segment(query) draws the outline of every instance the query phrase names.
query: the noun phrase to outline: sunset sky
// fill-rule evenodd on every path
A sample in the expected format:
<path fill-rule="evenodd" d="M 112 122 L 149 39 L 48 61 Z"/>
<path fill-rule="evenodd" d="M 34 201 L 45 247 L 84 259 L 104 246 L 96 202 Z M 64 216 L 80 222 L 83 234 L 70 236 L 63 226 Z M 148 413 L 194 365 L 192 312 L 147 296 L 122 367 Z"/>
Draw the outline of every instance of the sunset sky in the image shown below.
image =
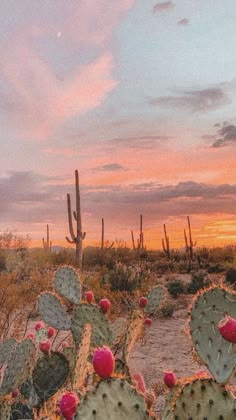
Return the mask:
<path fill-rule="evenodd" d="M 166 223 L 172 246 L 184 246 L 183 230 L 186 225 L 186 215 L 190 216 L 194 236 L 199 246 L 214 246 L 236 243 L 236 0 L 183 0 L 167 1 L 142 0 L 0 0 L 0 122 L 1 126 L 0 151 L 0 231 L 15 230 L 20 234 L 29 234 L 35 245 L 46 233 L 46 223 L 50 225 L 52 244 L 66 244 L 64 238 L 68 234 L 66 193 L 71 191 L 74 208 L 74 170 L 79 169 L 83 230 L 87 232 L 85 245 L 100 243 L 101 218 L 105 217 L 105 239 L 131 241 L 130 229 L 138 236 L 139 215 L 143 214 L 145 244 L 150 248 L 161 248 L 162 224 Z"/>

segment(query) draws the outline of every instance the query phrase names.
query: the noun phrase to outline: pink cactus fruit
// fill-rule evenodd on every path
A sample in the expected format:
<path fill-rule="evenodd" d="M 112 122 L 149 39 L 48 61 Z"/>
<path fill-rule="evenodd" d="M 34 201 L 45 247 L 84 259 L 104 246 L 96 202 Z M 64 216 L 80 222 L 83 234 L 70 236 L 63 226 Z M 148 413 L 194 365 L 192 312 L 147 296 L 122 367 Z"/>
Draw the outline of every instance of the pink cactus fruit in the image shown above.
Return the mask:
<path fill-rule="evenodd" d="M 103 313 L 107 313 L 109 311 L 111 304 L 109 300 L 110 299 L 102 299 L 99 303 L 100 309 L 101 309 Z"/>
<path fill-rule="evenodd" d="M 173 371 L 168 371 L 164 373 L 164 383 L 168 386 L 166 387 L 173 388 L 175 386 L 176 382 L 176 377 Z"/>
<path fill-rule="evenodd" d="M 148 301 L 149 300 L 145 297 L 141 297 L 139 301 L 139 305 L 142 309 L 143 308 L 147 305 Z"/>
<path fill-rule="evenodd" d="M 112 352 L 109 347 L 103 346 L 105 347 L 98 348 L 95 352 L 93 356 L 93 366 L 96 373 L 102 378 L 107 378 L 109 377 L 113 374 L 115 366 L 115 361 L 114 356 Z"/>
<path fill-rule="evenodd" d="M 68 341 L 63 341 L 62 345 L 62 349 L 64 349 L 68 347 L 70 347 Z"/>
<path fill-rule="evenodd" d="M 31 332 L 27 334 L 26 338 L 29 339 L 34 340 L 35 338 L 35 334 L 32 332 Z"/>
<path fill-rule="evenodd" d="M 49 340 L 45 340 L 47 341 L 41 341 L 39 344 L 39 349 L 45 354 L 49 354 L 51 348 L 51 344 Z"/>
<path fill-rule="evenodd" d="M 132 375 L 132 380 L 138 392 L 145 394 L 146 392 L 146 388 L 144 380 L 142 375 L 140 374 L 136 374 Z"/>
<path fill-rule="evenodd" d="M 145 396 L 144 396 L 146 404 L 148 409 L 152 409 L 151 408 L 153 405 L 155 401 L 155 395 L 153 391 L 149 391 L 149 389 L 145 394 Z"/>
<path fill-rule="evenodd" d="M 12 394 L 12 398 L 16 398 L 20 393 L 19 389 L 15 389 L 14 391 L 13 389 L 11 396 Z"/>
<path fill-rule="evenodd" d="M 48 338 L 52 338 L 55 334 L 55 329 L 53 327 L 49 327 L 47 331 L 47 334 Z"/>
<path fill-rule="evenodd" d="M 226 316 L 219 322 L 218 327 L 220 333 L 223 338 L 231 343 L 236 343 L 236 319 L 230 317 L 230 316 Z"/>
<path fill-rule="evenodd" d="M 87 291 L 85 294 L 85 298 L 88 303 L 92 303 L 92 302 L 94 299 L 94 295 L 92 291 Z"/>
<path fill-rule="evenodd" d="M 44 328 L 45 326 L 45 324 L 41 321 L 40 321 L 36 323 L 35 326 L 35 330 L 38 331 Z"/>
<path fill-rule="evenodd" d="M 61 399 L 59 403 L 60 410 L 65 420 L 73 420 L 73 418 L 76 412 L 78 404 L 79 404 L 79 399 L 76 393 L 72 392 L 68 392 L 68 393 L 63 394 Z"/>
<path fill-rule="evenodd" d="M 151 326 L 152 324 L 152 319 L 150 318 L 146 318 L 144 322 L 145 324 L 146 325 Z"/>

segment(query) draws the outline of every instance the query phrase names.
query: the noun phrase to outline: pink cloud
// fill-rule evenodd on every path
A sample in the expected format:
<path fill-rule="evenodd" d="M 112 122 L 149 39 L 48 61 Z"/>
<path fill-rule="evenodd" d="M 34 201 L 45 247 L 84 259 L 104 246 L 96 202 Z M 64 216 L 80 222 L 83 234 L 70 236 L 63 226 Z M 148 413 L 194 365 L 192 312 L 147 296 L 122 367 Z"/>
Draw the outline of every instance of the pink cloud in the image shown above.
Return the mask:
<path fill-rule="evenodd" d="M 158 4 L 154 5 L 153 9 L 153 13 L 159 12 L 171 9 L 175 7 L 175 4 L 171 1 L 165 1 L 167 2 L 156 3 Z"/>
<path fill-rule="evenodd" d="M 185 18 L 182 19 L 178 21 L 178 25 L 182 26 L 186 26 L 189 25 L 189 19 Z"/>
<path fill-rule="evenodd" d="M 58 128 L 75 115 L 80 115 L 101 105 L 108 95 L 117 85 L 112 75 L 115 63 L 110 43 L 115 28 L 124 14 L 131 8 L 135 0 L 121 0 L 111 5 L 110 0 L 99 2 L 91 0 L 84 2 L 66 2 L 66 6 L 61 4 L 57 13 L 57 22 L 55 26 L 46 22 L 44 27 L 37 22 L 37 16 L 30 24 L 22 29 L 16 28 L 15 32 L 5 38 L 5 42 L 0 45 L 0 65 L 7 89 L 6 97 L 1 99 L 7 117 L 11 122 L 11 129 L 18 135 L 35 140 L 45 140 Z M 45 45 L 51 45 L 59 55 L 66 49 L 65 57 L 72 64 L 69 70 L 60 77 L 55 62 L 50 63 L 46 54 Z M 96 48 L 96 58 L 85 64 L 77 64 L 87 44 Z M 76 58 L 74 54 L 75 48 L 78 54 Z M 60 38 L 56 36 L 60 31 Z"/>

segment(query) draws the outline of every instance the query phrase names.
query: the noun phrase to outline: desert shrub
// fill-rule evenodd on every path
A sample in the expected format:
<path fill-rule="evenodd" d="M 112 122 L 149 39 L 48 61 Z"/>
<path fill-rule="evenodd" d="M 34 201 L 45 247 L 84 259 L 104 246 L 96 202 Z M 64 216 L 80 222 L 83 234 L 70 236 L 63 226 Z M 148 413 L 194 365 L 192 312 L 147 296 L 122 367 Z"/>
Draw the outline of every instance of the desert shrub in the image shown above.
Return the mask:
<path fill-rule="evenodd" d="M 234 285 L 236 284 L 236 268 L 233 268 L 229 269 L 226 273 L 226 281 L 231 284 Z"/>
<path fill-rule="evenodd" d="M 180 295 L 184 293 L 185 293 L 185 286 L 182 280 L 175 280 L 168 283 L 167 286 L 168 291 L 173 298 L 177 298 Z"/>
<path fill-rule="evenodd" d="M 140 266 L 134 265 L 136 266 L 128 266 L 121 263 L 117 263 L 112 271 L 111 269 L 107 274 L 105 274 L 102 279 L 102 282 L 106 284 L 107 282 L 110 286 L 111 291 L 127 291 L 131 292 L 136 289 L 140 288 L 142 284 L 146 279 L 150 277 L 150 272 L 143 270 Z"/>
<path fill-rule="evenodd" d="M 204 271 L 200 271 L 192 274 L 191 282 L 188 284 L 187 289 L 187 293 L 194 294 L 201 289 L 202 289 L 209 286 L 209 280 L 205 272 Z"/>
<path fill-rule="evenodd" d="M 167 303 L 161 307 L 161 313 L 163 316 L 163 317 L 167 318 L 172 317 L 173 313 L 175 309 L 175 305 L 169 302 Z"/>

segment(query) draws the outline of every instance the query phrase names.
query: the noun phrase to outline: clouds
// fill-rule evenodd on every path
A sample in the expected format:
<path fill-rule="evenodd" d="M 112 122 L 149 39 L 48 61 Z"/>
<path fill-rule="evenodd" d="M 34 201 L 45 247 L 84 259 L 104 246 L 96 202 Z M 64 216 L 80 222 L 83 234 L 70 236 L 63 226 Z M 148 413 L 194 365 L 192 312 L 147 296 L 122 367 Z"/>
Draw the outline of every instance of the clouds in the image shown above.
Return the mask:
<path fill-rule="evenodd" d="M 143 135 L 141 136 L 135 136 L 115 138 L 111 140 L 109 140 L 106 144 L 109 146 L 123 147 L 126 148 L 139 150 L 143 149 L 148 150 L 154 149 L 174 137 L 170 136 L 160 135 Z"/>
<path fill-rule="evenodd" d="M 115 221 L 118 225 L 122 222 L 124 213 L 126 223 L 132 223 L 133 217 L 142 212 L 151 224 L 157 219 L 164 220 L 172 216 L 183 216 L 187 214 L 211 214 L 222 213 L 233 214 L 236 202 L 236 185 L 224 184 L 214 185 L 187 181 L 176 184 L 164 185 L 156 182 L 122 185 L 100 185 L 91 186 L 81 184 L 81 204 L 85 218 L 97 219 L 102 215 Z M 67 192 L 72 192 L 72 201 L 74 201 L 74 189 L 73 178 L 70 184 L 63 182 L 60 177 L 51 178 L 38 175 L 32 172 L 12 172 L 0 178 L 0 194 L 3 199 L 0 204 L 1 218 L 2 222 L 9 223 L 14 220 L 16 222 L 37 224 L 51 222 L 58 225 L 58 229 L 67 229 L 66 196 Z M 102 166 L 105 171 L 120 170 L 120 166 L 114 163 Z"/>
<path fill-rule="evenodd" d="M 162 12 L 167 10 L 172 9 L 176 6 L 175 5 L 172 1 L 164 1 L 166 2 L 162 2 L 155 4 L 157 5 L 154 5 L 153 9 L 153 13 Z"/>
<path fill-rule="evenodd" d="M 94 169 L 95 171 L 110 172 L 127 170 L 126 169 L 124 166 L 117 163 L 109 163 L 111 164 L 106 164 L 102 166 L 96 167 Z"/>
<path fill-rule="evenodd" d="M 105 100 L 110 92 L 116 88 L 117 82 L 113 77 L 113 72 L 115 67 L 114 54 L 112 47 L 112 38 L 116 27 L 123 16 L 134 5 L 134 0 L 121 0 L 115 3 L 112 8 L 109 0 L 95 2 L 91 0 L 84 2 L 71 1 L 65 3 L 59 0 L 56 5 L 45 1 L 44 6 L 38 9 L 34 1 L 23 14 L 25 5 L 15 7 L 19 22 L 14 28 L 6 28 L 0 47 L 0 64 L 1 68 L 0 81 L 0 108 L 5 120 L 15 135 L 32 140 L 46 141 L 59 128 L 76 116 L 82 115 L 95 108 L 99 107 Z"/>
<path fill-rule="evenodd" d="M 177 23 L 178 25 L 183 26 L 188 26 L 189 24 L 189 19 L 185 18 L 180 19 Z"/>
<path fill-rule="evenodd" d="M 236 126 L 232 124 L 225 123 L 222 128 L 219 129 L 217 133 L 216 140 L 213 142 L 212 147 L 214 148 L 218 148 L 230 145 L 236 143 Z"/>
<path fill-rule="evenodd" d="M 218 108 L 231 102 L 228 97 L 225 93 L 223 89 L 219 87 L 214 88 L 209 88 L 198 90 L 192 90 L 184 91 L 182 95 L 174 96 L 163 96 L 152 99 L 148 102 L 151 106 L 155 106 L 173 108 L 183 108 L 187 109 L 192 112 L 203 112 L 213 110 Z"/>

